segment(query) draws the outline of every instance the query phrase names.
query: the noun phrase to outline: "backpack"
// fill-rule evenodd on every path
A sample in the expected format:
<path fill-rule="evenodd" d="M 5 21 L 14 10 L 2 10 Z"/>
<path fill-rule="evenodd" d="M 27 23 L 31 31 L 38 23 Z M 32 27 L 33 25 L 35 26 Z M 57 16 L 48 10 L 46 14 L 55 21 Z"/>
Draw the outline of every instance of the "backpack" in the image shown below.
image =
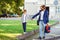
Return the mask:
<path fill-rule="evenodd" d="M 45 33 L 50 33 L 51 29 L 50 31 L 50 26 L 47 24 L 45 28 Z"/>

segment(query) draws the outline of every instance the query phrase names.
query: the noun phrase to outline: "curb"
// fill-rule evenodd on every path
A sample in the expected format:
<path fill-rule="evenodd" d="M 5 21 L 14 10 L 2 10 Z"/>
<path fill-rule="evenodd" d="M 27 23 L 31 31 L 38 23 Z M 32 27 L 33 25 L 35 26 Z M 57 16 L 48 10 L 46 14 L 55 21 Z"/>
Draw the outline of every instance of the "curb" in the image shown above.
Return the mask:
<path fill-rule="evenodd" d="M 47 40 L 55 40 L 60 39 L 60 36 L 56 37 L 50 38 L 48 39 L 44 39 Z"/>
<path fill-rule="evenodd" d="M 41 39 L 44 40 L 55 40 L 60 39 L 60 36 L 56 37 L 54 37 L 46 39 Z M 32 40 L 42 40 L 37 38 L 35 39 Z"/>
<path fill-rule="evenodd" d="M 34 30 L 30 32 L 29 32 L 26 34 L 21 35 L 17 36 L 18 40 L 24 40 L 29 37 L 33 35 L 38 33 L 40 31 L 38 30 Z M 53 26 L 59 24 L 59 22 L 57 22 L 51 25 L 49 26 Z M 46 40 L 48 40 L 47 38 Z"/>

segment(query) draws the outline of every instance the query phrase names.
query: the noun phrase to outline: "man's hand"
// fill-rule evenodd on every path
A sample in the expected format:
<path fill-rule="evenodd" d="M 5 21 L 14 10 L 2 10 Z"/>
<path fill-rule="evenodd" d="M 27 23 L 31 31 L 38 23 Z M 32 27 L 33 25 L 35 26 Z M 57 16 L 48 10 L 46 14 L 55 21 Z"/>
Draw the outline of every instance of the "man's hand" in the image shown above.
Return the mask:
<path fill-rule="evenodd" d="M 46 24 L 51 25 L 49 23 Z"/>
<path fill-rule="evenodd" d="M 48 22 L 46 25 L 50 26 L 50 24 Z"/>

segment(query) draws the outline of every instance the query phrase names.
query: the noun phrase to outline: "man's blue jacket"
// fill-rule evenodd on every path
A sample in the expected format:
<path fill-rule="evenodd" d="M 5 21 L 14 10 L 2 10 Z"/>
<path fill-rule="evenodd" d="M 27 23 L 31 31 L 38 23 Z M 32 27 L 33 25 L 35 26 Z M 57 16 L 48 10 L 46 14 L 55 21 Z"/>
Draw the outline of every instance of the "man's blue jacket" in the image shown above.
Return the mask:
<path fill-rule="evenodd" d="M 45 10 L 44 13 L 43 17 L 43 21 L 46 25 L 49 21 L 49 14 L 47 10 Z M 40 11 L 31 18 L 33 19 L 39 15 L 38 21 L 40 22 L 41 20 L 40 21 L 41 14 L 41 10 L 38 10 Z"/>

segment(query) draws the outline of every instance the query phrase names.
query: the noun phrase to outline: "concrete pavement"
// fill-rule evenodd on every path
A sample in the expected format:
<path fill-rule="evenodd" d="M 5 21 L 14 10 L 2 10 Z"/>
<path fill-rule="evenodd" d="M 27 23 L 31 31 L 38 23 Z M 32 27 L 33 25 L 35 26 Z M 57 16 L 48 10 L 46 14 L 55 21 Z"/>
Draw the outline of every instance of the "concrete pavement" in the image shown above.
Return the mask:
<path fill-rule="evenodd" d="M 44 40 L 60 40 L 60 24 L 57 25 L 56 26 L 51 27 L 51 32 L 47 34 L 46 34 L 46 38 Z M 37 38 L 39 37 L 39 34 L 33 35 L 25 40 L 41 40 Z M 43 40 L 43 39 L 42 40 Z"/>

